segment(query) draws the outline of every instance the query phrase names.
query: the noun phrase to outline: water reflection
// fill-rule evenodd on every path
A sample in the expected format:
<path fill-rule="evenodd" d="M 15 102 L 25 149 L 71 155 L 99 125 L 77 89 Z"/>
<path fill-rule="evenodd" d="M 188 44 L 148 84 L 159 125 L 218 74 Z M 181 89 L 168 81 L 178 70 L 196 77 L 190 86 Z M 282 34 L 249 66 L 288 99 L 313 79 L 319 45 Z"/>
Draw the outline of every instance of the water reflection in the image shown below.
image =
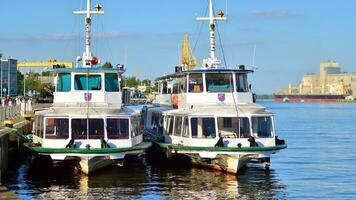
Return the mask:
<path fill-rule="evenodd" d="M 50 163 L 45 160 L 36 161 L 26 158 L 18 167 L 17 169 L 11 170 L 5 178 L 6 185 L 23 199 L 64 199 L 68 198 L 81 199 L 173 199 L 233 199 L 237 198 L 248 199 L 262 199 L 266 198 L 279 199 L 285 198 L 285 186 L 277 179 L 277 173 L 273 170 L 266 171 L 265 169 L 255 166 L 245 169 L 238 176 L 227 174 L 205 169 L 173 168 L 162 168 L 150 166 L 141 166 L 132 164 L 127 167 L 115 167 L 108 168 L 92 176 L 88 177 L 79 173 L 75 169 L 64 166 L 53 167 Z"/>

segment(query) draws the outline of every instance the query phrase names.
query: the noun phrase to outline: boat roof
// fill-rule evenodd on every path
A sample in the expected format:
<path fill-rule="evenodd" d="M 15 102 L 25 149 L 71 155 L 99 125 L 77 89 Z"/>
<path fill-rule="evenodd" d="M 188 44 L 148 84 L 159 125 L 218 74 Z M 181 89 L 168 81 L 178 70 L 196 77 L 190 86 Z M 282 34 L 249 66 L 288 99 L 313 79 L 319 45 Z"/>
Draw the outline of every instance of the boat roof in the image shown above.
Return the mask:
<path fill-rule="evenodd" d="M 258 104 L 253 103 L 251 104 L 243 104 L 235 106 L 231 105 L 227 106 L 227 105 L 218 106 L 220 105 L 210 106 L 204 106 L 191 109 L 187 108 L 177 109 L 164 111 L 162 112 L 169 115 L 173 114 L 174 115 L 210 115 L 229 116 L 234 115 L 245 116 L 253 114 L 254 115 L 272 115 L 272 113 L 268 111 L 265 107 Z"/>
<path fill-rule="evenodd" d="M 121 73 L 125 72 L 125 70 L 121 68 L 110 68 L 96 67 L 90 68 L 78 67 L 74 67 L 72 68 L 55 68 L 49 69 L 49 71 L 56 72 L 90 72 L 110 72 Z"/>
<path fill-rule="evenodd" d="M 50 116 L 55 115 L 80 115 L 87 116 L 85 115 L 94 116 L 102 116 L 106 115 L 111 116 L 109 115 L 122 116 L 128 116 L 139 115 L 141 111 L 123 108 L 123 109 L 97 108 L 88 108 L 90 109 L 75 107 L 51 107 L 51 108 L 41 111 L 36 112 L 36 113 L 41 114 L 45 114 Z"/>
<path fill-rule="evenodd" d="M 245 74 L 254 72 L 253 70 L 235 69 L 198 69 L 194 70 L 190 70 L 182 71 L 167 75 L 160 77 L 154 80 L 157 80 L 155 81 L 162 80 L 177 77 L 183 76 L 187 74 L 198 73 L 238 73 Z"/>

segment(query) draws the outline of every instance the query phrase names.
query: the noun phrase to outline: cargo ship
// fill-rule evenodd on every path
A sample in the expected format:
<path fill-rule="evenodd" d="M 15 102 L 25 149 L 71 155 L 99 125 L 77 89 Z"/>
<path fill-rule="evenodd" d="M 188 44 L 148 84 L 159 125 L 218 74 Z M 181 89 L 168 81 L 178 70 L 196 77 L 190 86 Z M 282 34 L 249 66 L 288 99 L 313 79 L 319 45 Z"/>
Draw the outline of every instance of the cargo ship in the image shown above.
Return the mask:
<path fill-rule="evenodd" d="M 294 85 L 290 84 L 287 88 L 282 88 L 274 94 L 275 101 L 294 102 L 335 102 L 347 100 L 347 98 L 356 94 L 356 73 L 345 72 L 341 72 L 341 68 L 339 64 L 335 61 L 329 61 L 320 61 L 320 72 L 317 74 L 307 74 L 303 76 L 298 85 Z"/>

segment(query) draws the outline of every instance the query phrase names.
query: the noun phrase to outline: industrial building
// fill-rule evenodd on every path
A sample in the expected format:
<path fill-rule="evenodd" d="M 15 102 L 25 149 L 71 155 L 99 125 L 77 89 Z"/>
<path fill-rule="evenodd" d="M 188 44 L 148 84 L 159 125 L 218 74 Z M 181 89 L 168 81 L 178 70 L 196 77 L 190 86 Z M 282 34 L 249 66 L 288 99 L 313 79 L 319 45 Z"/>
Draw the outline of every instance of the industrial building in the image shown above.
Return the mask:
<path fill-rule="evenodd" d="M 321 61 L 320 64 L 320 70 L 319 74 L 307 74 L 303 76 L 298 85 L 289 84 L 288 88 L 283 88 L 279 90 L 276 94 L 280 95 L 287 94 L 292 94 L 311 95 L 315 94 L 332 95 L 356 95 L 356 72 L 349 73 L 347 72 L 342 72 L 339 64 L 335 61 Z"/>
<path fill-rule="evenodd" d="M 1 53 L 0 56 L 0 91 L 1 97 L 4 96 L 13 96 L 17 95 L 17 61 L 16 59 L 8 58 L 3 57 Z"/>

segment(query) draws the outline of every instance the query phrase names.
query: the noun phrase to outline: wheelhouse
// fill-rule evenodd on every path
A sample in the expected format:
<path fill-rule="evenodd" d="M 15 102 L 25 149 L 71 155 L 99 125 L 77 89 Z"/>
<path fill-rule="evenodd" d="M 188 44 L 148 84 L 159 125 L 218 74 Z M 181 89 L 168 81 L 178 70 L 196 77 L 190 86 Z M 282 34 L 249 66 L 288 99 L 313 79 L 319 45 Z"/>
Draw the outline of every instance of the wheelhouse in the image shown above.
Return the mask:
<path fill-rule="evenodd" d="M 125 71 L 121 68 L 57 68 L 52 70 L 55 76 L 54 81 L 55 88 L 54 95 L 54 104 L 63 103 L 69 104 L 78 103 L 84 103 L 90 101 L 90 103 L 94 103 L 105 104 L 116 107 L 121 107 L 121 102 L 117 99 L 121 99 L 120 82 L 120 76 Z"/>
<path fill-rule="evenodd" d="M 247 74 L 252 72 L 252 70 L 236 70 L 214 69 L 210 69 L 208 70 L 193 70 L 178 72 L 174 74 L 162 77 L 156 80 L 158 84 L 158 94 L 156 97 L 156 103 L 164 105 L 173 105 L 173 107 L 180 107 L 192 104 L 199 104 L 203 98 L 205 103 L 218 103 L 220 102 L 232 104 L 239 103 L 253 103 L 253 97 L 248 83 Z M 181 105 L 174 105 L 179 104 Z"/>
<path fill-rule="evenodd" d="M 223 92 L 250 92 L 248 83 L 247 74 L 252 72 L 252 70 L 221 70 L 223 69 L 215 70 L 193 70 L 181 72 L 166 76 L 160 78 L 156 80 L 158 83 L 158 93 L 161 94 L 193 93 L 197 93 L 206 92 L 210 93 Z"/>

